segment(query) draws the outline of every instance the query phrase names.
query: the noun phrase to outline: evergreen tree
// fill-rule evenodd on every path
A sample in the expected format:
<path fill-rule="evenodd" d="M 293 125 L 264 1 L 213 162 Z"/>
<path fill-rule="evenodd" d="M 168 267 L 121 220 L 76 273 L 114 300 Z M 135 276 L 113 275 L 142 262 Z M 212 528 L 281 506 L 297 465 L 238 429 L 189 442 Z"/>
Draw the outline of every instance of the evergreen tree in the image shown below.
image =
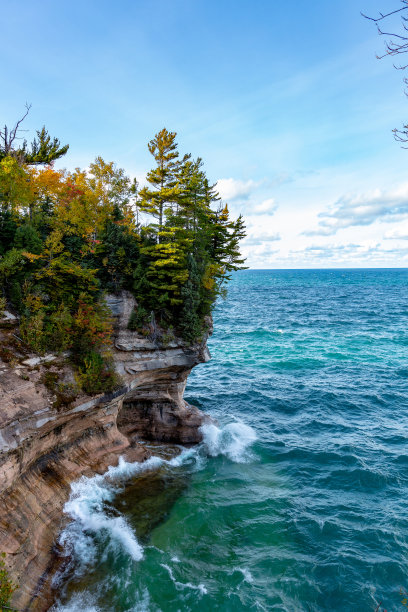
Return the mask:
<path fill-rule="evenodd" d="M 189 253 L 187 265 L 189 275 L 187 281 L 181 290 L 182 305 L 178 319 L 178 326 L 183 337 L 188 341 L 193 342 L 197 340 L 203 331 L 203 317 L 201 312 L 202 300 L 201 292 L 202 274 L 198 264 L 193 255 Z"/>
<path fill-rule="evenodd" d="M 158 233 L 160 242 L 149 246 L 143 246 L 140 251 L 147 256 L 149 261 L 146 277 L 149 282 L 153 309 L 161 310 L 167 315 L 171 315 L 175 306 L 182 303 L 181 294 L 181 288 L 188 278 L 187 264 L 186 259 L 191 243 L 184 230 L 176 227 L 167 227 Z"/>
<path fill-rule="evenodd" d="M 156 168 L 149 171 L 146 178 L 151 187 L 146 186 L 139 191 L 139 207 L 141 211 L 148 213 L 157 219 L 159 231 L 163 229 L 165 214 L 166 210 L 170 210 L 176 201 L 177 202 L 180 195 L 180 188 L 178 184 L 177 175 L 179 167 L 177 145 L 175 141 L 176 133 L 170 132 L 164 128 L 159 132 L 155 136 L 148 144 L 149 151 L 153 156 L 156 162 Z"/>
<path fill-rule="evenodd" d="M 0 131 L 0 161 L 7 157 L 12 157 L 17 160 L 20 165 L 46 165 L 51 163 L 65 155 L 69 148 L 69 144 L 61 146 L 60 141 L 56 138 L 51 138 L 45 127 L 37 131 L 37 138 L 34 138 L 29 150 L 26 139 L 21 146 L 17 147 L 17 141 L 20 139 L 21 125 L 29 113 L 31 106 L 26 104 L 26 111 L 11 129 L 6 124 Z"/>
<path fill-rule="evenodd" d="M 17 152 L 17 156 L 21 157 L 26 165 L 43 165 L 50 164 L 65 155 L 69 149 L 69 145 L 65 145 L 61 146 L 59 139 L 55 138 L 52 139 L 44 125 L 41 130 L 37 130 L 37 138 L 34 138 L 30 150 L 27 150 L 27 143 L 25 141 L 21 150 Z"/>
<path fill-rule="evenodd" d="M 14 236 L 18 226 L 15 219 L 10 210 L 0 207 L 0 256 L 4 255 L 11 247 L 14 240 Z"/>
<path fill-rule="evenodd" d="M 119 207 L 115 205 L 114 212 L 112 218 L 107 221 L 105 228 L 99 236 L 99 242 L 95 250 L 95 255 L 93 261 L 98 270 L 98 276 L 101 280 L 102 284 L 109 291 L 118 292 L 122 289 L 132 289 L 133 271 L 137 265 L 140 257 L 139 244 L 135 234 L 131 232 L 129 227 L 123 223 L 124 219 Z"/>
<path fill-rule="evenodd" d="M 34 227 L 30 223 L 26 223 L 17 228 L 14 238 L 14 247 L 21 250 L 27 251 L 30 253 L 39 255 L 41 253 L 43 246 L 40 236 Z"/>

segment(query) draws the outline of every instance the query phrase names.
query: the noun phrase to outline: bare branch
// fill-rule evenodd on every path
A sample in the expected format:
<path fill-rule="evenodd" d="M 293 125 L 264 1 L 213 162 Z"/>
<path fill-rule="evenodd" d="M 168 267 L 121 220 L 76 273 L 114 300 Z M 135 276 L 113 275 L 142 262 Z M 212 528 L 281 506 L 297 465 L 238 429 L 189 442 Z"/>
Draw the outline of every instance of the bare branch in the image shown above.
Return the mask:
<path fill-rule="evenodd" d="M 382 55 L 376 55 L 377 59 L 382 59 L 388 56 L 398 56 L 408 52 L 408 18 L 400 13 L 408 10 L 408 0 L 401 0 L 403 6 L 396 10 L 385 13 L 379 13 L 379 17 L 371 17 L 361 12 L 362 16 L 376 24 L 378 34 L 381 36 L 387 36 L 391 38 L 385 42 L 385 53 Z M 379 22 L 399 13 L 402 27 L 402 33 L 385 31 L 380 27 Z M 408 143 L 408 123 L 401 130 L 395 129 L 393 131 L 394 137 L 397 142 L 404 143 Z M 397 65 L 394 63 L 393 65 L 395 69 L 402 70 L 408 69 L 408 64 Z M 408 80 L 404 78 L 404 83 L 408 86 Z M 408 95 L 406 90 L 406 95 Z"/>
<path fill-rule="evenodd" d="M 15 125 L 10 131 L 5 124 L 4 129 L 0 130 L 0 149 L 1 153 L 5 155 L 9 155 L 13 150 L 13 144 L 15 140 L 19 139 L 18 132 L 23 131 L 20 127 L 21 124 L 27 116 L 31 108 L 31 104 L 26 103 L 25 105 L 26 111 L 22 117 L 17 121 Z"/>
<path fill-rule="evenodd" d="M 376 23 L 392 15 L 400 12 L 406 10 L 407 7 L 408 9 L 408 3 L 404 0 L 403 1 L 403 2 L 406 6 L 403 7 L 394 11 L 392 11 L 386 14 L 382 14 L 380 11 L 380 17 L 374 18 L 364 14 L 365 13 L 361 12 L 360 13 L 363 17 Z"/>

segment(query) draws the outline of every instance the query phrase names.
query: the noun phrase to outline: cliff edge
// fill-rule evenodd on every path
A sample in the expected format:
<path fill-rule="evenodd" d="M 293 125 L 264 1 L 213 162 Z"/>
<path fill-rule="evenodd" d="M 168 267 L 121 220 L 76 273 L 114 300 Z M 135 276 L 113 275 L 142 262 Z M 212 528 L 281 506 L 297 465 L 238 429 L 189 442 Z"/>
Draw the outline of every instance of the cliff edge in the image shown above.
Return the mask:
<path fill-rule="evenodd" d="M 208 332 L 200 343 L 189 345 L 178 338 L 145 337 L 127 328 L 130 315 L 136 305 L 131 293 L 123 292 L 118 296 L 107 296 L 115 321 L 112 352 L 115 368 L 121 379 L 120 387 L 111 394 L 69 396 L 69 384 L 54 386 L 55 379 L 73 381 L 73 374 L 64 358 L 53 355 L 41 357 L 27 353 L 19 343 L 18 335 L 14 333 L 12 315 L 7 315 L 0 330 L 0 551 L 7 552 L 7 562 L 12 578 L 20 584 L 12 603 L 20 610 L 46 610 L 49 604 L 50 582 L 55 560 L 53 549 L 56 536 L 61 526 L 63 506 L 69 496 L 70 484 L 84 474 L 103 473 L 109 465 L 116 465 L 121 454 L 131 461 L 144 461 L 150 454 L 139 440 L 154 440 L 185 444 L 199 443 L 202 438 L 199 427 L 210 418 L 182 399 L 188 375 L 193 367 L 210 359 L 206 341 L 212 330 L 208 320 Z"/>

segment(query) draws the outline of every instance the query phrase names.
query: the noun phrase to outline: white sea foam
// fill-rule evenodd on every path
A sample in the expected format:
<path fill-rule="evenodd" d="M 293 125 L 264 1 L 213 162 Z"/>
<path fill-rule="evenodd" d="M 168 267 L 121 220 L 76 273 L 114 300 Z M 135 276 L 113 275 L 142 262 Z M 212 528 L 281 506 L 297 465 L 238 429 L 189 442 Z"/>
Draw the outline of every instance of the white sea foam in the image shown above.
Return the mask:
<path fill-rule="evenodd" d="M 58 604 L 52 607 L 53 612 L 78 612 L 79 610 L 82 612 L 100 612 L 100 608 L 95 604 L 94 597 L 87 593 L 79 593 L 73 595 L 69 603 L 64 605 Z"/>
<path fill-rule="evenodd" d="M 104 474 L 91 477 L 82 477 L 71 485 L 71 495 L 64 507 L 64 512 L 73 520 L 60 535 L 60 543 L 74 555 L 79 565 L 79 572 L 95 559 L 96 548 L 91 534 L 106 533 L 109 538 L 109 547 L 119 547 L 130 555 L 134 561 L 140 561 L 143 557 L 143 549 L 132 530 L 123 516 L 109 516 L 106 506 L 115 496 L 123 482 L 139 473 L 156 469 L 165 464 L 175 468 L 192 460 L 197 454 L 196 449 L 185 449 L 177 457 L 167 460 L 154 456 L 142 463 L 136 462 L 132 463 L 126 462 L 121 456 L 117 466 L 110 466 Z"/>
<path fill-rule="evenodd" d="M 249 461 L 248 447 L 257 439 L 254 430 L 243 423 L 235 422 L 220 428 L 212 424 L 203 426 L 203 444 L 199 447 L 185 449 L 177 456 L 169 460 L 154 456 L 142 463 L 128 463 L 121 457 L 116 467 L 111 466 L 103 475 L 96 475 L 90 478 L 84 476 L 71 485 L 71 495 L 63 510 L 72 520 L 60 536 L 60 541 L 67 554 L 72 554 L 75 560 L 77 574 L 84 573 L 95 560 L 97 553 L 96 536 L 107 537 L 106 553 L 110 550 L 126 552 L 136 563 L 143 558 L 143 549 L 133 531 L 123 515 L 116 516 L 109 504 L 128 479 L 150 470 L 155 470 L 165 465 L 171 468 L 177 468 L 183 465 L 200 469 L 205 465 L 207 455 L 214 456 L 223 454 L 233 461 L 240 463 Z M 66 612 L 77 610 L 84 612 L 98 612 L 98 607 L 88 594 L 74 596 L 67 605 L 54 609 Z M 169 565 L 163 564 L 178 589 L 194 589 L 205 595 L 207 590 L 204 584 L 197 585 L 176 581 Z M 178 563 L 179 559 L 173 558 L 174 563 Z"/>
<path fill-rule="evenodd" d="M 224 455 L 233 461 L 239 463 L 244 463 L 250 460 L 251 456 L 247 449 L 256 439 L 256 432 L 249 426 L 240 422 L 236 422 L 228 424 L 221 428 L 217 427 L 215 424 L 206 424 L 202 426 L 203 442 L 210 456 Z"/>
<path fill-rule="evenodd" d="M 249 583 L 253 583 L 253 577 L 251 573 L 248 568 L 235 567 L 234 570 L 239 572 L 242 573 L 244 580 L 245 581 Z"/>
<path fill-rule="evenodd" d="M 159 564 L 167 570 L 171 579 L 178 590 L 182 589 L 186 589 L 186 588 L 199 591 L 202 595 L 207 593 L 207 589 L 204 584 L 194 585 L 190 582 L 184 583 L 177 581 L 174 576 L 173 572 L 170 566 L 166 564 Z"/>
<path fill-rule="evenodd" d="M 93 595 L 88 592 L 83 593 L 77 593 L 72 596 L 69 603 L 65 604 L 56 604 L 50 609 L 54 612 L 101 612 L 101 608 L 96 603 L 96 595 Z M 148 612 L 150 608 L 150 597 L 147 589 L 144 589 L 141 595 L 140 601 L 136 602 L 127 612 Z"/>

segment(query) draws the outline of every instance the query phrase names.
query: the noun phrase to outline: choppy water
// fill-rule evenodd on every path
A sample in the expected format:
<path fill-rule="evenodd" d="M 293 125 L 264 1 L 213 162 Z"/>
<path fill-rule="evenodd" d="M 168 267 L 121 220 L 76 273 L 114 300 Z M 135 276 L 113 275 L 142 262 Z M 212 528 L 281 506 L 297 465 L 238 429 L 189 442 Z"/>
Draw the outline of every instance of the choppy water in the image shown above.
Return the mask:
<path fill-rule="evenodd" d="M 217 418 L 221 427 L 206 429 L 203 447 L 183 451 L 178 457 L 152 458 L 144 466 L 122 463 L 105 475 L 77 482 L 65 511 L 73 520 L 62 536 L 67 552 L 73 553 L 74 564 L 60 584 L 59 611 L 231 611 L 250 610 L 315 611 L 360 611 L 380 609 L 404 610 L 400 588 L 408 589 L 408 270 L 328 270 L 324 271 L 247 271 L 236 274 L 231 283 L 227 301 L 220 303 L 215 314 L 215 333 L 209 344 L 214 360 L 195 369 L 189 380 L 186 398 Z"/>

